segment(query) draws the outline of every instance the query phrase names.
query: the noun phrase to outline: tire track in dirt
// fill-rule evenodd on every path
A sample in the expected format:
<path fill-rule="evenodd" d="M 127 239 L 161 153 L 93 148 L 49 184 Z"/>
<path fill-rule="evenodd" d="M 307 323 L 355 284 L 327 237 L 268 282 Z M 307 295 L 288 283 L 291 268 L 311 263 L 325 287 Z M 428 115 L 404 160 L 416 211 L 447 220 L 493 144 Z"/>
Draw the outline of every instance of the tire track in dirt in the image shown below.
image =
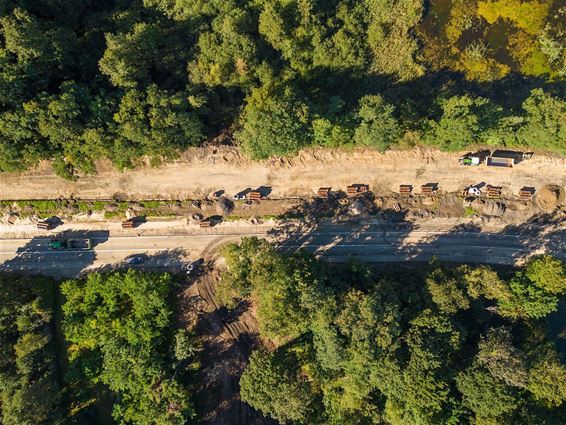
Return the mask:
<path fill-rule="evenodd" d="M 248 305 L 244 304 L 231 315 L 217 303 L 215 295 L 217 283 L 221 274 L 216 270 L 206 272 L 196 280 L 183 296 L 198 297 L 200 302 L 197 318 L 196 329 L 203 342 L 201 361 L 200 381 L 197 390 L 199 401 L 199 423 L 207 425 L 261 425 L 274 423 L 242 401 L 239 396 L 239 379 L 246 365 L 251 351 L 260 345 L 257 322 Z M 225 242 L 227 238 L 218 238 L 208 251 L 209 255 L 213 247 Z"/>

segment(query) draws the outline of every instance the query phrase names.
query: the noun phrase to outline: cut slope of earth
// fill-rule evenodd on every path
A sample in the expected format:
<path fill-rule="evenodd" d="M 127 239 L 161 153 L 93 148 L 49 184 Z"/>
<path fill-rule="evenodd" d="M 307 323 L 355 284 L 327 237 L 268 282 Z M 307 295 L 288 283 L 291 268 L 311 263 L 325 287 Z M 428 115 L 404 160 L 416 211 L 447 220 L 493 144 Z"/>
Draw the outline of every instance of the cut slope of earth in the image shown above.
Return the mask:
<path fill-rule="evenodd" d="M 158 167 L 144 167 L 123 172 L 117 171 L 103 161 L 99 163 L 97 175 L 80 177 L 76 182 L 65 181 L 54 175 L 49 165 L 45 164 L 34 171 L 21 174 L 0 174 L 0 199 L 55 199 L 59 197 L 90 199 L 185 199 L 191 197 L 201 197 L 222 189 L 230 196 L 248 188 L 266 187 L 271 188 L 271 196 L 276 198 L 298 195 L 313 194 L 320 186 L 331 186 L 335 189 L 344 189 L 352 183 L 366 183 L 377 194 L 386 194 L 391 191 L 398 191 L 400 184 L 409 184 L 416 187 L 428 183 L 437 183 L 445 192 L 458 191 L 466 186 L 482 183 L 503 186 L 504 192 L 516 194 L 521 187 L 540 188 L 547 184 L 566 186 L 566 159 L 536 155 L 531 159 L 520 163 L 510 169 L 481 165 L 477 167 L 466 167 L 458 165 L 459 153 L 450 153 L 429 149 L 416 149 L 409 151 L 390 151 L 383 153 L 365 149 L 349 151 L 326 149 L 306 150 L 291 158 L 276 158 L 259 162 L 254 162 L 242 157 L 237 149 L 225 147 L 190 149 L 177 161 Z"/>

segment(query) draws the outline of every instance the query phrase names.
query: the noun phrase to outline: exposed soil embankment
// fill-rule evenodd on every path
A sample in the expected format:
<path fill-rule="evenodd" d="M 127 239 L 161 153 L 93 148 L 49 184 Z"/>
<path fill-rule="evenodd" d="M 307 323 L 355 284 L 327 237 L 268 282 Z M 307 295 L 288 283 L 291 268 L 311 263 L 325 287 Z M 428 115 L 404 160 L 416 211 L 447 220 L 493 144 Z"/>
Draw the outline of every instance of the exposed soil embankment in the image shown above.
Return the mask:
<path fill-rule="evenodd" d="M 510 169 L 484 166 L 468 167 L 458 165 L 459 153 L 449 153 L 431 149 L 415 149 L 408 151 L 390 151 L 382 153 L 366 149 L 348 151 L 333 149 L 307 149 L 290 158 L 274 158 L 266 161 L 254 162 L 246 158 L 235 148 L 221 147 L 217 148 L 193 148 L 184 153 L 179 160 L 159 167 L 144 166 L 137 169 L 123 172 L 116 171 L 107 161 L 98 162 L 98 175 L 84 176 L 73 182 L 65 181 L 54 175 L 49 165 L 45 163 L 35 170 L 20 174 L 0 174 L 0 199 L 55 199 L 59 197 L 89 199 L 182 199 L 203 197 L 222 189 L 230 196 L 248 188 L 270 187 L 272 197 L 302 196 L 314 193 L 318 187 L 325 186 L 342 189 L 353 183 L 367 183 L 378 194 L 398 190 L 400 184 L 410 184 L 416 187 L 428 183 L 436 183 L 446 192 L 457 191 L 468 185 L 475 185 L 482 182 L 503 187 L 504 194 L 517 193 L 521 187 L 541 187 L 549 183 L 563 187 L 566 183 L 566 159 L 536 155 Z"/>

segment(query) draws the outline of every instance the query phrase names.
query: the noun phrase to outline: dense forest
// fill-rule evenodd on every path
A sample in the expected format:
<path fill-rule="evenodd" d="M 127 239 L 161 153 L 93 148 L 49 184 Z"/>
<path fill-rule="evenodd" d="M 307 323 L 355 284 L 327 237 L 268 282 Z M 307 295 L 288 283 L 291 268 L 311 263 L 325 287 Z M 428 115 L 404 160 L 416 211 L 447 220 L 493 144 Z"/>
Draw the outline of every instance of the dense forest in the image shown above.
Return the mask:
<path fill-rule="evenodd" d="M 60 377 L 60 365 L 57 361 L 57 354 L 54 321 L 55 299 L 55 284 L 49 279 L 16 277 L 0 274 L 0 402 L 1 424 L 6 425 L 59 424 L 64 414 L 62 407 L 62 387 Z"/>
<path fill-rule="evenodd" d="M 367 146 L 382 150 L 424 144 L 454 151 L 471 146 L 526 147 L 566 154 L 565 49 L 566 7 L 558 0 L 292 0 L 0 0 L 0 171 L 18 171 L 32 166 L 42 159 L 51 159 L 56 173 L 67 178 L 96 171 L 94 160 L 107 157 L 119 168 L 132 167 L 148 156 L 154 165 L 176 156 L 182 150 L 226 132 L 253 158 L 291 154 L 304 146 Z"/>
<path fill-rule="evenodd" d="M 353 261 L 341 264 L 327 263 L 305 252 L 283 253 L 265 241 L 251 237 L 222 249 L 227 266 L 217 287 L 218 300 L 230 309 L 251 301 L 266 347 L 253 352 L 240 381 L 241 399 L 266 415 L 282 423 L 334 425 L 389 424 L 563 425 L 566 421 L 566 352 L 556 349 L 565 321 L 556 315 L 566 292 L 566 265 L 550 256 L 534 257 L 524 268 L 494 270 L 487 266 L 446 266 L 435 261 L 411 267 L 375 268 Z M 180 281 L 168 274 L 132 271 L 95 272 L 58 284 L 47 278 L 0 274 L 0 423 L 7 425 L 80 425 L 84 424 L 179 425 L 199 422 L 199 361 L 208 355 L 197 335 L 178 322 L 185 312 L 179 298 Z"/>
<path fill-rule="evenodd" d="M 559 297 L 566 294 L 566 266 L 550 256 L 535 257 L 523 269 L 499 273 L 486 266 L 467 266 L 449 267 L 433 262 L 425 267 L 376 272 L 361 263 L 352 262 L 343 266 L 327 264 L 306 253 L 283 254 L 264 241 L 252 238 L 224 249 L 228 270 L 222 277 L 219 299 L 231 308 L 243 299 L 252 299 L 256 307 L 261 336 L 272 341 L 277 349 L 254 352 L 240 382 L 242 400 L 281 423 L 311 424 L 483 424 L 566 424 L 566 369 L 549 333 L 545 318 L 557 310 Z"/>
<path fill-rule="evenodd" d="M 7 425 L 68 425 L 116 423 L 146 425 L 183 425 L 196 415 L 189 384 L 197 366 L 195 355 L 200 347 L 194 335 L 175 326 L 174 304 L 171 300 L 173 281 L 170 275 L 129 271 L 106 274 L 91 273 L 84 278 L 63 282 L 60 289 L 63 299 L 61 318 L 54 317 L 58 288 L 51 279 L 0 274 L 0 347 L 2 351 L 0 377 L 0 423 Z"/>

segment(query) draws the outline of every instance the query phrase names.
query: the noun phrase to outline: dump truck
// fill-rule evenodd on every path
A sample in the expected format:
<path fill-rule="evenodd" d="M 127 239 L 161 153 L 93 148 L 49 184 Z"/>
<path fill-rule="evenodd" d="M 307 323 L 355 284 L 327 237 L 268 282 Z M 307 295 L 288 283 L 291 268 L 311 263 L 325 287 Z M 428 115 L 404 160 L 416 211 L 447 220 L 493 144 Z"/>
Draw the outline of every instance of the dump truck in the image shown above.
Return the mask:
<path fill-rule="evenodd" d="M 56 250 L 78 249 L 81 250 L 89 250 L 93 247 L 91 239 L 87 238 L 66 239 L 60 238 L 62 239 L 50 239 L 48 245 L 49 249 Z"/>

